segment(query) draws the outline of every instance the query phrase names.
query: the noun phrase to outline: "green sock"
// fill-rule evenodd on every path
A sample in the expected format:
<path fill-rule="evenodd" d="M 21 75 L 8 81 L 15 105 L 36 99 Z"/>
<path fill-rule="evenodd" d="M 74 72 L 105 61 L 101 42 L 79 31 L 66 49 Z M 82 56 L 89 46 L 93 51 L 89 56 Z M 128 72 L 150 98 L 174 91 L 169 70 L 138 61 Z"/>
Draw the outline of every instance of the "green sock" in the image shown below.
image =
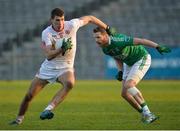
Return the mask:
<path fill-rule="evenodd" d="M 147 105 L 145 101 L 144 103 L 143 103 L 140 105 L 142 108 Z"/>
<path fill-rule="evenodd" d="M 138 109 L 139 114 L 140 113 L 144 112 L 143 111 L 142 107 L 141 109 Z"/>
<path fill-rule="evenodd" d="M 146 115 L 146 114 L 150 114 L 151 113 L 146 103 L 145 102 L 140 105 L 141 106 L 143 111 L 141 112 Z"/>

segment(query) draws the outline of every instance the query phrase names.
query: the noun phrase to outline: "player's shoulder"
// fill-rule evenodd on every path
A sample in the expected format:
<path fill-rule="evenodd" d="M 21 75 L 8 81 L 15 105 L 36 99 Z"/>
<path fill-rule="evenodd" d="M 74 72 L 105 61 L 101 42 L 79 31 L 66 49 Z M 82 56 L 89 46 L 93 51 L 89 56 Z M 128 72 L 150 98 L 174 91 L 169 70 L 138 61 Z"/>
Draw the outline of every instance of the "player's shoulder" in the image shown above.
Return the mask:
<path fill-rule="evenodd" d="M 73 23 L 74 22 L 80 21 L 80 19 L 78 18 L 74 18 L 69 21 L 69 22 Z"/>
<path fill-rule="evenodd" d="M 130 36 L 123 34 L 115 34 L 111 37 L 115 39 L 119 38 L 130 37 Z"/>
<path fill-rule="evenodd" d="M 72 26 L 75 26 L 81 24 L 81 20 L 79 18 L 75 18 L 68 21 L 65 21 L 65 24 Z"/>
<path fill-rule="evenodd" d="M 128 36 L 126 35 L 121 33 L 118 33 L 113 35 L 115 37 L 119 37 Z"/>
<path fill-rule="evenodd" d="M 52 26 L 51 25 L 47 27 L 42 31 L 42 34 L 50 34 L 48 33 L 52 32 Z"/>

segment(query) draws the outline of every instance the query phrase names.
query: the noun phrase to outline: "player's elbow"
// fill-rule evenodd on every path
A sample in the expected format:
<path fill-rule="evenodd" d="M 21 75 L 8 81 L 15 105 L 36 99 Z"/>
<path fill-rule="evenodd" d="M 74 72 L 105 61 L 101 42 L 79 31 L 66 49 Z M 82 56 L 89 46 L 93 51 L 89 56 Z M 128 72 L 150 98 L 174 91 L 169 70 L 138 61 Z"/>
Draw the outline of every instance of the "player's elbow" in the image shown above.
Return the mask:
<path fill-rule="evenodd" d="M 89 23 L 93 23 L 95 19 L 96 18 L 92 15 L 88 15 L 87 18 L 87 22 Z"/>
<path fill-rule="evenodd" d="M 94 18 L 94 16 L 92 15 L 88 15 L 89 19 L 89 20 L 93 20 Z"/>
<path fill-rule="evenodd" d="M 68 81 L 65 81 L 64 83 L 64 87 L 66 91 L 67 91 L 71 90 L 74 86 L 75 82 L 72 80 Z"/>

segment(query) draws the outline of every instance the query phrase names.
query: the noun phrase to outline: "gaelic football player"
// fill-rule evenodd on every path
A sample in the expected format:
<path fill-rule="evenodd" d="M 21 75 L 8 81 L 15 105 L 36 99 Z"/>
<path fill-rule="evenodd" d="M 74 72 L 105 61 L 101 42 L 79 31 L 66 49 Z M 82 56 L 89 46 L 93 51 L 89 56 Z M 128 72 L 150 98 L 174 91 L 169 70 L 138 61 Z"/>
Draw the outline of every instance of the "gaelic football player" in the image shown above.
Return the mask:
<path fill-rule="evenodd" d="M 107 30 L 108 31 L 110 31 L 110 28 L 104 23 L 95 17 L 93 16 L 84 16 L 80 18 L 76 18 L 69 21 L 65 21 L 64 11 L 60 8 L 56 8 L 51 11 L 51 25 L 46 28 L 42 33 L 42 50 L 43 50 L 46 57 L 39 70 L 32 81 L 28 91 L 27 92 L 20 106 L 18 114 L 16 118 L 11 124 L 17 124 L 15 125 L 21 124 L 24 118 L 24 116 L 28 108 L 30 103 L 35 96 L 49 83 L 59 82 L 63 86 L 55 95 L 44 110 L 40 115 L 40 119 L 44 120 L 45 119 L 49 119 L 53 118 L 54 114 L 52 111 L 63 101 L 69 92 L 73 87 L 75 82 L 74 69 L 74 61 L 76 50 L 76 35 L 79 28 L 91 23 L 101 27 Z"/>
<path fill-rule="evenodd" d="M 142 121 L 145 123 L 150 123 L 156 120 L 158 117 L 156 116 L 151 112 L 140 91 L 137 87 L 137 85 L 144 76 L 148 70 L 151 64 L 151 56 L 143 46 L 148 46 L 157 49 L 158 52 L 162 54 L 163 53 L 169 53 L 171 50 L 167 47 L 159 45 L 156 43 L 152 41 L 146 39 L 136 38 L 130 37 L 123 34 L 115 34 L 112 36 L 108 35 L 105 29 L 101 28 L 102 27 L 98 27 L 93 30 L 94 34 L 93 33 L 96 42 L 102 49 L 103 53 L 112 57 L 113 57 L 116 62 L 119 71 L 117 75 L 117 79 L 121 81 L 122 79 L 122 92 L 121 94 L 124 99 L 134 108 L 139 112 L 142 114 Z"/>

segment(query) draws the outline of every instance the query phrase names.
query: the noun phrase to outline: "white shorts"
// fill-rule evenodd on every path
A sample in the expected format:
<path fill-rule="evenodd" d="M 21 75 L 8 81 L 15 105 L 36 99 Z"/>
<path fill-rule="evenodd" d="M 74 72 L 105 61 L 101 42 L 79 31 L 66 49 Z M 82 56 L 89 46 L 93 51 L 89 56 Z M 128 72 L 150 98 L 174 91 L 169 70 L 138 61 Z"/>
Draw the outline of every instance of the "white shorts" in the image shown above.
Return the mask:
<path fill-rule="evenodd" d="M 35 76 L 41 79 L 46 80 L 51 83 L 53 83 L 57 81 L 57 78 L 66 72 L 67 72 L 69 71 L 74 72 L 74 69 L 73 68 L 69 68 L 55 69 L 42 68 L 41 67 L 39 71 Z"/>
<path fill-rule="evenodd" d="M 131 66 L 129 66 L 124 63 L 123 64 L 123 80 L 125 80 L 126 81 L 131 79 L 135 81 L 136 83 L 137 84 L 144 76 L 148 70 L 151 64 L 151 56 L 148 54 Z"/>

